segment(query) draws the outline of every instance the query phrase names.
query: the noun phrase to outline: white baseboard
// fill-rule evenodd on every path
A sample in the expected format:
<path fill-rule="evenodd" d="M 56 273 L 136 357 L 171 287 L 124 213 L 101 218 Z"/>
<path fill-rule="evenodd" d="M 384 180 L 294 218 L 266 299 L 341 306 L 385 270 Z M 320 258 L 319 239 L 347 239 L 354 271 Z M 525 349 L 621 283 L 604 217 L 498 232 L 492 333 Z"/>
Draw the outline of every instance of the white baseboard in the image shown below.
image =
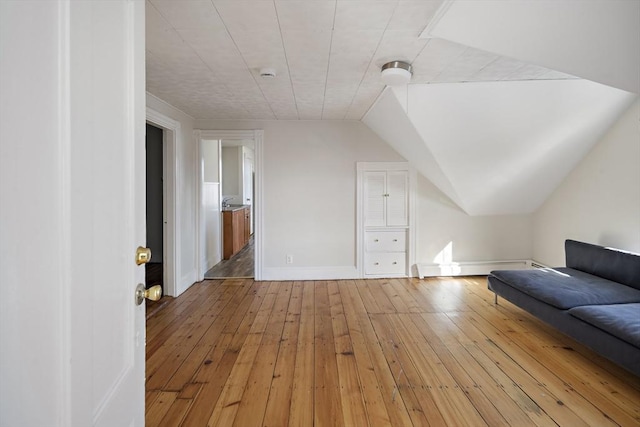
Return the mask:
<path fill-rule="evenodd" d="M 446 276 L 484 275 L 488 275 L 492 270 L 508 270 L 527 269 L 532 268 L 532 260 L 503 260 L 501 261 L 492 261 L 464 262 L 445 264 L 416 264 L 419 278 L 429 277 Z"/>
<path fill-rule="evenodd" d="M 338 267 L 303 267 L 287 268 L 283 267 L 263 268 L 262 275 L 262 280 L 267 281 L 292 280 L 338 280 L 355 279 L 359 278 L 358 272 L 356 268 L 352 266 L 340 266 Z"/>

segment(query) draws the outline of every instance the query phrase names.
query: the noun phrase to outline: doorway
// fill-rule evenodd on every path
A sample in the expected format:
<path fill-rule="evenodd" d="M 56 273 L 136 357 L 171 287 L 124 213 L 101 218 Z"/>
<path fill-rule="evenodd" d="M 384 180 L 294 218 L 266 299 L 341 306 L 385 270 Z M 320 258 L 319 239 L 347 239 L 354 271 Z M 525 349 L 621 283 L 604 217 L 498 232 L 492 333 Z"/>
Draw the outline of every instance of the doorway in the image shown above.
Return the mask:
<path fill-rule="evenodd" d="M 261 178 L 260 171 L 263 130 L 239 131 L 206 131 L 198 130 L 195 137 L 199 143 L 200 187 L 199 233 L 200 243 L 199 265 L 200 279 L 241 278 L 253 278 L 260 281 L 261 271 Z M 208 206 L 207 201 L 214 198 L 211 194 L 212 180 L 217 180 L 218 198 L 219 204 L 214 207 Z M 232 254 L 228 252 L 229 244 L 225 247 L 225 234 L 229 238 L 234 235 Z M 235 225 L 241 222 L 240 227 L 225 231 L 225 218 L 229 227 L 231 216 Z M 212 242 L 219 246 L 219 256 L 212 260 L 211 249 L 215 246 Z M 210 227 L 212 214 L 219 219 L 219 227 Z M 218 156 L 213 163 L 210 158 L 215 145 Z M 240 246 L 237 246 L 237 238 L 241 239 Z M 217 179 L 212 172 L 217 172 Z"/>
<path fill-rule="evenodd" d="M 219 216 L 221 223 L 219 228 L 221 232 L 215 237 L 221 249 L 221 255 L 213 265 L 208 264 L 204 279 L 245 278 L 254 278 L 255 250 L 253 233 L 254 167 L 254 150 L 255 146 L 253 138 L 247 139 L 236 139 L 226 138 L 217 141 L 219 148 L 219 160 L 216 165 L 210 165 L 207 156 L 207 145 L 212 141 L 203 141 L 203 156 L 205 201 L 212 197 L 207 197 L 207 187 L 211 185 L 207 177 L 211 175 L 210 170 L 216 170 L 217 165 L 219 172 Z M 207 227 L 206 233 L 211 233 L 210 227 Z M 208 215 L 205 224 L 210 222 Z M 213 238 L 208 234 L 207 239 Z"/>
<path fill-rule="evenodd" d="M 163 295 L 174 296 L 179 294 L 177 277 L 180 277 L 180 271 L 177 259 L 177 244 L 180 238 L 179 229 L 175 226 L 179 221 L 177 205 L 181 202 L 175 191 L 177 184 L 177 173 L 178 151 L 180 123 L 148 107 L 146 112 L 147 126 L 147 136 L 153 135 L 154 139 L 146 145 L 152 144 L 151 149 L 155 151 L 154 156 L 154 175 L 151 179 L 156 183 L 153 197 L 156 203 L 151 206 L 147 206 L 147 215 L 153 214 L 155 223 L 152 240 L 148 240 L 150 231 L 147 229 L 147 244 L 151 245 L 152 253 L 151 264 L 159 263 L 162 267 L 161 271 L 157 268 L 149 272 L 152 280 L 160 280 L 163 288 Z M 149 215 L 146 222 L 150 221 Z M 159 273 L 161 278 L 156 278 Z M 146 287 L 151 284 L 145 283 Z M 151 192 L 147 188 L 147 193 Z M 159 153 L 155 150 L 159 149 Z"/>
<path fill-rule="evenodd" d="M 146 128 L 146 213 L 146 247 L 150 249 L 152 254 L 151 261 L 145 265 L 145 283 L 146 289 L 159 284 L 164 289 L 164 278 L 163 259 L 164 223 L 163 214 L 164 210 L 163 159 L 163 130 L 147 123 Z"/>

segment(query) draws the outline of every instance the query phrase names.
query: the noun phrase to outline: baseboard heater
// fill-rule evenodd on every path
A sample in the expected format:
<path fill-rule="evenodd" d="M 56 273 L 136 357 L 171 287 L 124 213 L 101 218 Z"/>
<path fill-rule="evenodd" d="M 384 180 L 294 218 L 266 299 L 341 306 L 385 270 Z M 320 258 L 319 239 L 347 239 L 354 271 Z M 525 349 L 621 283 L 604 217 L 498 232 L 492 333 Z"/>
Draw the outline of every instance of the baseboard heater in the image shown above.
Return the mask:
<path fill-rule="evenodd" d="M 533 260 L 503 260 L 501 261 L 457 262 L 445 264 L 416 264 L 418 275 L 419 278 L 444 276 L 458 276 L 487 275 L 494 270 L 510 270 L 540 268 L 547 268 L 546 266 Z"/>

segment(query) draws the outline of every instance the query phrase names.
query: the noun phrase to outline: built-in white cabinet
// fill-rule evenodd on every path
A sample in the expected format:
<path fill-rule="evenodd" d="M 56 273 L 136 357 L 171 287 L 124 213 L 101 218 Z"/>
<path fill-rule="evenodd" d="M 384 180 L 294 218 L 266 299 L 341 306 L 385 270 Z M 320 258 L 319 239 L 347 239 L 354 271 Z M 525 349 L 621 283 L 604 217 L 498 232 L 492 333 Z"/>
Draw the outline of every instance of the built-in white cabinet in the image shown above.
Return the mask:
<path fill-rule="evenodd" d="M 414 173 L 407 163 L 367 163 L 358 163 L 358 256 L 362 277 L 368 278 L 379 277 L 404 277 L 410 275 L 410 268 L 413 258 L 413 219 L 411 214 L 412 206 L 412 178 Z"/>
<path fill-rule="evenodd" d="M 364 269 L 365 275 L 406 275 L 407 258 L 406 235 L 406 230 L 368 230 L 364 232 L 365 240 L 365 262 Z"/>
<path fill-rule="evenodd" d="M 403 226 L 408 226 L 408 171 L 366 171 L 363 176 L 364 182 L 364 227 L 370 227 Z"/>

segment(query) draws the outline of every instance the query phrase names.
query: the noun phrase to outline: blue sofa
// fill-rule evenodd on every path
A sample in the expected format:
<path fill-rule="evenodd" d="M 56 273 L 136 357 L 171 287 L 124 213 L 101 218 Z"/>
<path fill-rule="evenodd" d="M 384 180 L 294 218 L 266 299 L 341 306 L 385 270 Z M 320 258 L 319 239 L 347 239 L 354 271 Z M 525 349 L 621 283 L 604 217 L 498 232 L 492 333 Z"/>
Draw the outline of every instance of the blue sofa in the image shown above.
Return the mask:
<path fill-rule="evenodd" d="M 488 287 L 496 296 L 500 296 L 537 317 L 636 375 L 640 377 L 640 255 L 567 239 L 565 245 L 566 267 L 528 270 L 493 270 L 488 277 Z"/>

